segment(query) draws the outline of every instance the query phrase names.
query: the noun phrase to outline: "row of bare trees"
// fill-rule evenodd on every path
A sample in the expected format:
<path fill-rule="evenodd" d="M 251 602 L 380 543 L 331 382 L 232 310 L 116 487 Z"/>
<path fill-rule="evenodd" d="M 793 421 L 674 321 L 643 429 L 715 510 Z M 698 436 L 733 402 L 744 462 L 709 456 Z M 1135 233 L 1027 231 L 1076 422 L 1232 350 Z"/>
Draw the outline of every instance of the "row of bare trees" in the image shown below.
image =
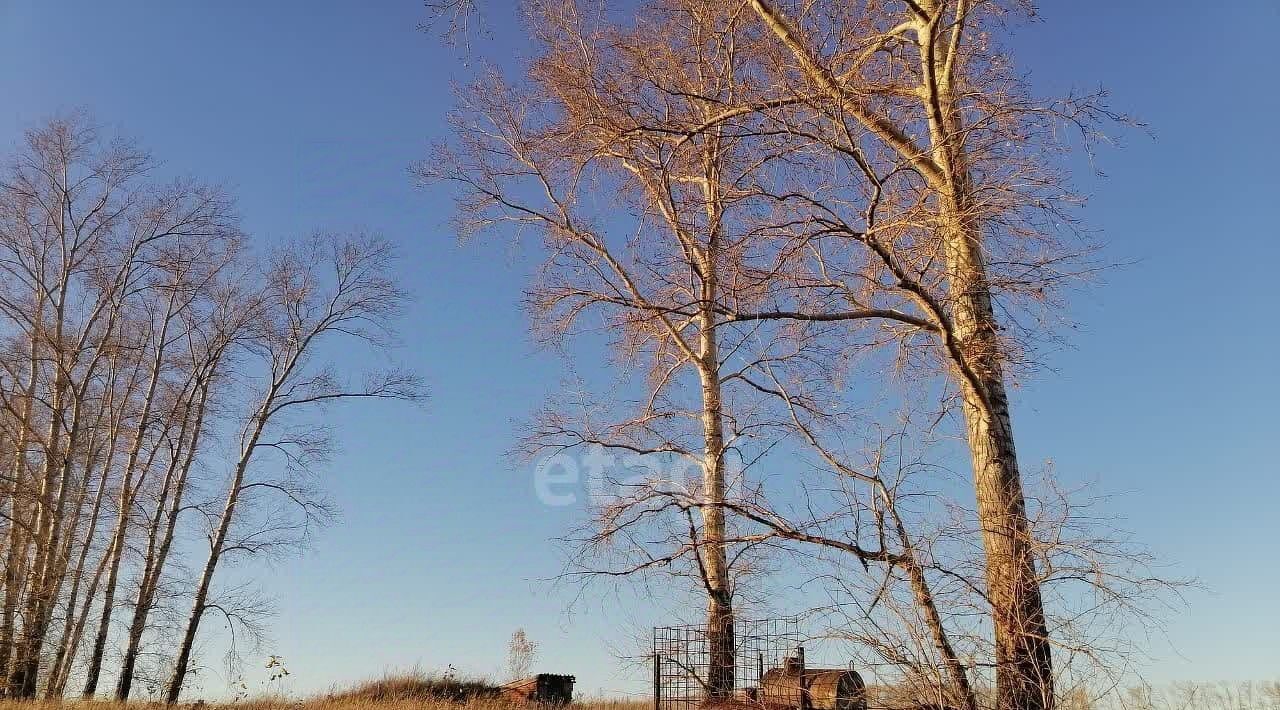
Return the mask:
<path fill-rule="evenodd" d="M 416 378 L 395 368 L 357 373 L 354 380 L 328 361 L 334 339 L 354 340 L 381 350 L 404 297 L 390 276 L 391 253 L 385 242 L 362 235 L 317 237 L 264 253 L 242 234 L 232 199 L 215 187 L 184 179 L 161 181 L 152 159 L 129 142 L 104 135 L 84 114 L 55 118 L 29 132 L 0 177 L 0 449 L 2 461 L 3 606 L 0 610 L 0 688 L 10 698 L 96 696 L 104 679 L 114 679 L 114 697 L 127 700 L 140 677 L 172 703 L 189 679 L 199 631 L 211 615 L 222 617 L 231 633 L 255 630 L 264 603 L 250 586 L 219 584 L 219 570 L 248 558 L 273 554 L 297 545 L 331 513 L 312 476 L 331 446 L 322 410 L 338 399 L 361 397 L 411 399 L 419 396 Z"/>
<path fill-rule="evenodd" d="M 1165 583 L 1147 574 L 1144 553 L 1108 531 L 1047 479 L 1029 496 L 1016 452 L 1008 393 L 1010 379 L 1035 367 L 1037 344 L 1055 337 L 1061 296 L 1095 267 L 1058 156 L 1124 119 L 1109 110 L 1101 93 L 1044 100 L 1031 93 L 996 38 L 1030 7 L 1000 0 L 871 0 L 867 2 L 652 0 L 633 17 L 576 0 L 543 0 L 526 5 L 537 52 L 522 80 L 512 83 L 493 72 L 462 93 L 452 139 L 417 169 L 425 184 L 456 188 L 460 233 L 540 234 L 545 261 L 528 295 L 537 331 L 554 344 L 577 334 L 610 334 L 627 387 L 611 386 L 612 402 L 590 387 L 537 413 L 525 443 L 531 456 L 591 447 L 625 459 L 580 543 L 579 571 L 591 575 L 672 574 L 689 578 L 705 597 L 710 664 L 702 681 L 711 699 L 733 694 L 734 612 L 739 576 L 782 554 L 788 571 L 808 570 L 830 590 L 833 633 L 857 642 L 866 659 L 916 687 L 921 700 L 973 710 L 987 702 L 973 687 L 990 684 L 1000 710 L 1049 709 L 1087 677 L 1076 661 L 1106 668 L 1125 652 L 1121 622 L 1140 616 Z M 963 441 L 971 475 L 966 485 L 943 466 L 951 440 Z M 449 3 L 454 16 L 471 16 L 472 3 Z"/>

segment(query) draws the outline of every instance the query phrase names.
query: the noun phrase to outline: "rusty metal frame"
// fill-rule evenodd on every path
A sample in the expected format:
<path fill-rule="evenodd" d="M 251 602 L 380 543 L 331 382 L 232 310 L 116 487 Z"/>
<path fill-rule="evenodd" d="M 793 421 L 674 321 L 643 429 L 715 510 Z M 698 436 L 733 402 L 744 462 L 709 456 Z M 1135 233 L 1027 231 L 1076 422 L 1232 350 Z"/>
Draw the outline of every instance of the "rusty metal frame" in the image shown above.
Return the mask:
<path fill-rule="evenodd" d="M 707 700 L 706 683 L 710 658 L 707 626 L 703 624 L 654 627 L 651 660 L 653 675 L 653 710 L 696 710 Z M 781 667 L 788 657 L 803 659 L 803 641 L 800 622 L 797 616 L 754 620 L 737 620 L 734 626 L 734 700 L 753 701 L 767 668 Z M 805 710 L 802 692 L 800 710 Z"/>

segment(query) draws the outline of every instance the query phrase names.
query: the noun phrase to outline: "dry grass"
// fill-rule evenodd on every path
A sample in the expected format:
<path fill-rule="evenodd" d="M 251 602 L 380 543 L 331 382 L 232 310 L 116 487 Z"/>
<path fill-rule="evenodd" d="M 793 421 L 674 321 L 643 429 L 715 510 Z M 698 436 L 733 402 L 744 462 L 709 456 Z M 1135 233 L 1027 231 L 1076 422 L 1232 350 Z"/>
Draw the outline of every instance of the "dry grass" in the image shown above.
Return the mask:
<path fill-rule="evenodd" d="M 512 705 L 496 698 L 479 698 L 460 703 L 445 700 L 404 697 L 376 700 L 366 698 L 325 696 L 304 699 L 261 697 L 223 704 L 212 703 L 204 704 L 185 703 L 177 707 L 183 710 L 512 710 Z M 109 701 L 13 701 L 0 700 L 0 710 L 124 710 L 126 704 Z M 571 710 L 647 710 L 652 707 L 651 702 L 625 700 L 589 699 L 575 702 L 570 706 Z M 127 710 L 172 710 L 162 703 L 135 701 L 127 704 Z"/>
<path fill-rule="evenodd" d="M 186 703 L 178 706 L 182 710 L 205 708 L 209 710 L 449 710 L 512 710 L 512 705 L 497 699 L 475 699 L 462 704 L 443 700 L 401 699 L 377 700 L 325 697 L 308 699 L 271 698 L 263 697 L 222 705 L 213 703 L 202 705 Z M 0 708 L 7 710 L 107 710 L 123 709 L 125 704 L 106 701 L 72 701 L 60 702 L 39 700 L 35 701 L 0 701 Z M 622 700 L 585 700 L 572 703 L 571 710 L 645 710 L 652 707 L 650 702 Z M 135 701 L 128 704 L 128 710 L 161 710 L 169 708 L 161 703 Z"/>
<path fill-rule="evenodd" d="M 376 679 L 361 682 L 310 697 L 303 698 L 260 696 L 236 701 L 182 703 L 179 710 L 519 710 L 500 697 L 497 685 L 485 679 L 435 676 L 413 671 L 388 674 Z M 47 700 L 25 701 L 7 701 L 0 698 L 0 710 L 126 710 L 126 704 L 109 701 L 91 701 L 69 700 L 61 702 Z M 575 701 L 570 710 L 650 710 L 651 702 L 615 699 L 587 699 Z M 135 701 L 127 704 L 127 710 L 173 710 L 160 702 Z"/>
<path fill-rule="evenodd" d="M 322 697 L 322 702 L 343 704 L 348 703 L 370 703 L 383 704 L 403 701 L 426 702 L 440 701 L 452 704 L 468 703 L 496 699 L 500 693 L 500 687 L 484 678 L 464 678 L 453 676 L 433 676 L 415 672 L 405 672 L 385 675 L 383 677 L 358 683 L 348 688 L 331 692 Z"/>
<path fill-rule="evenodd" d="M 515 710 L 515 706 L 494 695 L 496 686 L 482 679 L 439 678 L 411 672 L 390 675 L 308 698 L 260 697 L 225 703 L 184 703 L 179 710 Z M 1151 688 L 1132 689 L 1101 702 L 1068 701 L 1058 706 L 1063 710 L 1280 710 L 1280 681 L 1256 683 L 1177 683 Z M 22 702 L 0 700 L 0 710 L 172 710 L 161 703 L 136 701 L 127 705 L 108 701 L 87 702 L 76 700 L 61 702 L 43 700 Z M 652 706 L 648 700 L 611 699 L 586 699 L 575 701 L 567 710 L 649 710 Z"/>

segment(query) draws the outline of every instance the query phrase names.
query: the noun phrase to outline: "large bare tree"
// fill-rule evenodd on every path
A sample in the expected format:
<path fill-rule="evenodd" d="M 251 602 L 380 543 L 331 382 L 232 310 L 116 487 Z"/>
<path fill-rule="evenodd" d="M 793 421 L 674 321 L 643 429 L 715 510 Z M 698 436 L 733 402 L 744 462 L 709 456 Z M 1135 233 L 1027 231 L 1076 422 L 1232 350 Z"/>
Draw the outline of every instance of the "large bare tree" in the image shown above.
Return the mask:
<path fill-rule="evenodd" d="M 574 2 L 539 3 L 528 18 L 540 49 L 524 87 L 515 90 L 491 74 L 465 92 L 454 122 L 458 139 L 417 168 L 426 183 L 450 185 L 458 191 L 460 233 L 492 232 L 512 238 L 527 230 L 541 236 L 546 258 L 528 295 L 537 334 L 558 346 L 583 333 L 605 332 L 612 341 L 622 385 L 611 393 L 590 390 L 538 412 L 531 425 L 524 451 L 537 457 L 601 447 L 603 457 L 620 462 L 596 485 L 611 487 L 598 501 L 594 526 L 578 539 L 588 553 L 582 572 L 615 576 L 661 571 L 690 576 L 704 595 L 710 663 L 704 683 L 711 697 L 726 697 L 734 691 L 734 562 L 748 551 L 732 544 L 724 503 L 751 463 L 785 424 L 777 393 L 762 379 L 765 366 L 781 371 L 814 364 L 813 353 L 752 312 L 768 299 L 779 246 L 773 233 L 758 231 L 752 215 L 769 204 L 756 180 L 761 156 L 730 126 L 689 134 L 688 125 L 702 125 L 753 93 L 751 39 L 735 16 L 719 3 L 693 1 L 665 3 L 632 27 L 613 25 Z M 625 461 L 651 474 L 628 480 Z M 691 482 L 681 472 L 688 463 L 699 472 Z M 590 553 L 602 551 L 613 556 L 603 562 Z"/>
<path fill-rule="evenodd" d="M 646 139 L 676 155 L 715 140 L 731 143 L 743 169 L 726 183 L 751 186 L 754 210 L 745 217 L 755 254 L 770 253 L 769 269 L 735 271 L 735 284 L 751 283 L 763 296 L 754 303 L 722 302 L 723 322 L 752 322 L 761 333 L 774 333 L 782 320 L 807 325 L 786 333 L 815 355 L 815 325 L 845 323 L 854 334 L 822 333 L 832 372 L 877 344 L 895 347 L 896 360 L 883 363 L 882 379 L 898 372 L 925 383 L 940 373 L 946 376 L 941 413 L 958 408 L 971 462 L 978 534 L 984 547 L 983 599 L 992 637 L 999 707 L 1050 707 L 1054 701 L 1052 645 L 1010 415 L 1006 380 L 1033 365 L 1036 341 L 1055 337 L 1057 295 L 1089 270 L 1089 245 L 1075 228 L 1075 199 L 1054 157 L 1070 147 L 1061 129 L 1076 128 L 1088 143 L 1100 124 L 1120 120 L 1097 94 L 1042 100 L 1030 92 L 997 42 L 1008 21 L 1027 9 L 1023 4 L 977 0 L 791 4 L 783 9 L 763 0 L 729 4 L 653 2 L 633 25 L 615 13 L 593 16 L 591 32 L 567 33 L 557 74 L 541 69 L 557 61 L 553 42 L 530 74 L 532 98 L 494 91 L 459 125 L 473 152 L 515 159 L 479 165 L 449 154 L 437 166 L 460 159 L 461 171 L 437 170 L 467 186 L 464 211 L 486 227 L 496 223 L 491 208 L 510 224 L 548 223 L 552 232 L 600 232 L 609 221 L 560 220 L 558 212 L 584 211 L 583 184 L 628 206 L 616 182 L 588 182 L 596 167 L 627 153 L 616 146 Z M 720 93 L 698 84 L 676 87 L 671 77 L 717 54 L 695 52 L 676 70 L 655 60 L 626 62 L 618 57 L 663 57 L 693 44 L 682 33 L 713 17 L 732 25 L 733 91 Z M 797 398 L 788 374 L 773 373 L 772 395 L 785 392 L 807 417 L 816 395 Z M 578 7 L 539 3 L 534 16 L 580 16 Z M 575 130 L 568 118 L 584 103 L 593 107 L 586 131 Z M 612 509 L 615 516 L 643 501 L 661 509 L 650 489 Z M 674 95 L 702 110 L 675 110 L 655 96 Z M 798 420 L 792 434 L 805 445 L 820 448 Z M 528 198 L 547 193 L 552 210 Z M 826 463 L 847 475 L 847 464 L 837 459 Z M 910 570 L 911 560 L 895 557 L 892 564 Z M 959 673 L 950 680 L 967 696 Z M 567 274 L 577 284 L 588 271 Z M 726 508 L 724 500 L 696 507 Z"/>
<path fill-rule="evenodd" d="M 193 469 L 209 426 L 209 408 L 228 387 L 228 371 L 250 335 L 250 326 L 259 314 L 257 299 L 244 293 L 244 274 L 239 244 L 204 243 L 172 256 L 171 268 L 190 291 L 198 297 L 183 314 L 180 348 L 183 355 L 175 357 L 175 377 L 164 396 L 167 421 L 175 423 L 171 434 L 163 438 L 162 461 L 153 504 L 146 516 L 144 552 L 138 578 L 135 601 L 116 687 L 116 698 L 123 701 L 129 698 L 137 662 L 150 615 L 155 606 L 164 572 L 176 535 L 181 512 L 191 507 L 186 497 Z"/>
<path fill-rule="evenodd" d="M 788 105 L 824 118 L 819 142 L 853 161 L 862 175 L 862 210 L 850 212 L 841 199 L 807 194 L 818 230 L 863 247 L 878 264 L 880 279 L 869 281 L 863 268 L 836 275 L 842 287 L 873 283 L 878 298 L 887 293 L 928 324 L 921 333 L 942 358 L 958 392 L 971 459 L 978 518 L 986 554 L 986 588 L 995 643 L 999 708 L 1050 708 L 1054 701 L 1051 648 L 1012 427 L 1006 381 L 1009 363 L 1018 363 L 1030 338 L 1044 334 L 1044 324 L 997 318 L 997 302 L 1010 314 L 1026 314 L 1027 299 L 1043 301 L 1080 271 L 1079 253 L 1060 241 L 1074 201 L 1049 156 L 1061 150 L 1060 127 L 1074 125 L 1088 138 L 1097 122 L 1116 118 L 1095 95 L 1048 102 L 1031 96 L 991 37 L 1018 5 L 971 1 L 873 2 L 855 8 L 834 3 L 805 3 L 791 20 L 770 1 L 749 0 L 749 7 L 789 56 L 781 69 L 793 91 L 747 110 Z M 831 312 L 807 315 L 831 319 Z"/>

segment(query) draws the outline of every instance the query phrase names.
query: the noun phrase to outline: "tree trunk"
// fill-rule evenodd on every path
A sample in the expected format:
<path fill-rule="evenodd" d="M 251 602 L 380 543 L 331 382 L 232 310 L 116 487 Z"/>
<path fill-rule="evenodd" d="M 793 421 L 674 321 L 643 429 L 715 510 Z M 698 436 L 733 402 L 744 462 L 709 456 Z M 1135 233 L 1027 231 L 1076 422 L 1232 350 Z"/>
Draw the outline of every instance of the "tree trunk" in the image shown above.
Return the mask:
<path fill-rule="evenodd" d="M 130 693 L 142 639 L 150 612 L 154 605 L 160 578 L 174 538 L 187 480 L 199 443 L 204 417 L 208 385 L 198 386 L 194 425 L 184 454 L 180 449 L 175 455 L 176 471 L 170 471 L 168 479 L 173 481 L 172 494 L 168 495 L 168 481 L 157 505 L 156 515 L 149 533 L 148 552 L 129 633 L 116 690 L 116 699 L 122 702 L 127 701 Z M 180 440 L 185 439 L 189 420 L 184 419 Z M 159 533 L 163 521 L 164 533 Z M 168 511 L 163 510 L 167 501 Z"/>
<path fill-rule="evenodd" d="M 23 477 L 20 471 L 14 479 L 13 517 L 10 522 L 9 541 L 4 573 L 5 589 L 2 614 L 3 620 L 0 625 L 0 683 L 4 683 L 5 697 L 13 697 L 9 683 L 10 670 L 15 662 L 15 630 L 18 604 L 23 588 L 26 552 L 25 519 L 20 502 L 19 493 Z"/>
<path fill-rule="evenodd" d="M 703 539 L 698 551 L 707 594 L 708 694 L 715 699 L 732 697 L 735 681 L 735 636 L 731 585 L 727 560 L 725 514 L 723 504 L 725 497 L 723 429 L 720 378 L 715 328 L 713 315 L 709 313 L 703 318 L 702 348 L 703 364 L 700 368 L 703 401 L 702 420 L 704 434 L 703 489 L 704 505 L 699 507 L 703 526 Z"/>
<path fill-rule="evenodd" d="M 954 693 L 963 710 L 977 710 L 977 701 L 965 668 L 957 655 L 938 608 L 934 595 L 919 561 L 917 550 L 897 510 L 895 501 L 887 489 L 881 484 L 878 490 L 904 549 L 902 566 L 906 569 L 916 606 L 925 617 L 925 624 L 935 648 L 942 658 L 949 682 L 955 689 Z"/>
<path fill-rule="evenodd" d="M 84 618 L 82 614 L 77 625 L 77 608 L 86 562 L 97 533 L 114 461 L 120 421 L 115 415 L 115 362 L 113 365 L 107 381 L 105 397 L 86 454 L 86 483 L 94 466 L 94 461 L 102 446 L 106 446 L 107 454 L 103 462 L 89 517 L 89 525 L 82 542 L 72 579 L 72 584 L 67 602 L 67 613 L 63 629 L 46 682 L 45 697 L 61 697 L 65 673 L 64 664 L 69 664 L 74 660 L 76 644 L 72 644 L 73 633 L 83 632 Z M 110 553 L 108 549 L 99 563 L 87 595 L 86 606 L 91 603 L 96 591 L 106 559 Z M 97 433 L 101 428 L 103 416 L 111 423 L 104 442 L 97 442 Z M 68 556 L 71 548 L 69 543 Z"/>
<path fill-rule="evenodd" d="M 142 448 L 163 365 L 168 331 L 174 315 L 178 291 L 176 283 L 170 293 L 165 317 L 157 338 L 155 356 L 150 367 L 147 389 L 144 397 L 136 431 L 132 440 L 125 469 L 122 475 L 117 523 L 111 546 L 112 556 L 109 566 L 103 606 L 82 695 L 87 699 L 92 699 L 96 693 L 102 666 L 102 660 L 109 631 L 120 567 L 126 546 L 128 526 L 133 504 L 133 496 L 145 475 L 145 469 L 136 484 L 132 480 Z"/>
<path fill-rule="evenodd" d="M 210 551 L 195 594 L 192 607 L 175 662 L 174 670 L 166 691 L 166 703 L 175 704 L 181 693 L 198 629 L 206 608 L 209 589 L 242 491 L 247 470 L 257 445 L 271 415 L 276 396 L 282 383 L 295 364 L 299 355 L 299 350 L 284 369 L 284 373 L 274 381 L 255 418 L 254 430 L 241 451 L 235 472 L 229 485 L 224 509 L 217 529 L 210 542 Z"/>
<path fill-rule="evenodd" d="M 45 695 L 51 698 L 63 698 L 72 667 L 75 661 L 93 605 L 107 565 L 114 555 L 109 546 L 104 552 L 96 567 L 88 588 L 85 593 L 81 608 L 69 637 L 58 673 L 51 678 L 51 684 Z"/>
<path fill-rule="evenodd" d="M 723 208 L 720 190 L 720 138 L 714 131 L 707 136 L 702 156 L 704 176 L 702 191 L 704 211 L 707 222 L 707 244 L 701 256 L 701 301 L 699 311 L 699 371 L 702 394 L 702 425 L 704 437 L 703 465 L 705 505 L 700 506 L 704 539 L 699 551 L 707 594 L 707 630 L 709 659 L 708 678 L 708 695 L 713 698 L 733 698 L 735 686 L 736 647 L 730 572 L 727 557 L 725 509 L 725 450 L 721 370 L 717 313 L 714 307 L 719 297 L 720 241 L 720 224 Z"/>
<path fill-rule="evenodd" d="M 21 639 L 16 645 L 8 682 L 9 696 L 22 699 L 35 698 L 41 651 L 52 602 L 50 598 L 54 588 L 51 574 L 56 563 L 55 548 L 58 544 L 62 522 L 59 517 L 65 505 L 69 470 L 61 458 L 68 455 L 62 444 L 63 407 L 68 385 L 64 360 L 65 353 L 58 349 L 52 355 L 55 374 L 50 409 L 50 419 L 46 436 L 43 468 L 32 529 L 35 539 L 33 560 L 30 568 Z M 67 276 L 64 269 L 60 296 L 55 307 L 55 324 L 52 336 L 55 348 L 63 348 L 63 341 Z M 73 404 L 73 420 L 78 419 L 80 409 L 78 401 Z"/>
<path fill-rule="evenodd" d="M 82 429 L 83 391 L 67 386 L 73 397 L 71 419 L 64 446 L 51 448 L 47 462 L 57 475 L 58 496 L 41 543 L 46 549 L 40 564 L 33 569 L 34 587 L 30 592 L 31 601 L 28 610 L 29 634 L 24 631 L 26 655 L 24 666 L 14 670 L 20 672 L 21 682 L 17 687 L 20 697 L 33 699 L 36 695 L 42 654 L 57 602 L 66 579 L 72 546 L 82 518 L 81 509 L 92 475 L 92 467 L 87 464 L 84 475 L 77 485 L 76 500 L 72 507 L 74 518 L 67 522 L 67 501 L 74 481 L 72 455 Z M 60 394 L 55 401 L 63 399 Z"/>
<path fill-rule="evenodd" d="M 1015 447 L 1006 390 L 998 356 L 995 321 L 981 258 L 969 231 L 956 230 L 947 253 L 954 279 L 949 288 L 956 297 L 954 315 L 956 335 L 973 376 L 959 378 L 963 395 L 963 409 L 972 464 L 979 519 L 986 556 L 986 583 L 991 605 L 995 646 L 997 709 L 1002 710 L 1038 710 L 1053 707 L 1053 685 L 1051 652 Z"/>
<path fill-rule="evenodd" d="M 209 590 L 226 539 L 239 497 L 248 460 L 247 456 L 243 458 L 229 487 L 224 509 L 217 529 L 211 541 L 210 552 L 200 578 L 193 601 L 192 607 L 175 662 L 173 673 L 166 691 L 166 703 L 173 704 L 177 702 L 182 690 L 189 664 L 194 643 L 203 614 L 206 609 Z"/>
<path fill-rule="evenodd" d="M 188 619 L 175 661 L 174 670 L 166 691 L 166 703 L 175 704 L 179 699 L 188 669 L 194 643 L 203 614 L 206 609 L 208 594 L 228 528 L 234 510 L 238 487 L 233 487 L 227 501 L 221 521 L 201 576 L 193 601 L 192 609 Z"/>
<path fill-rule="evenodd" d="M 76 385 L 67 375 L 63 387 L 72 396 L 70 425 L 66 427 L 66 440 L 60 451 L 52 446 L 46 461 L 47 465 L 58 464 L 61 470 L 58 501 L 46 538 L 49 552 L 39 573 L 40 585 L 35 607 L 34 639 L 30 643 L 35 652 L 28 658 L 24 681 L 30 698 L 35 696 L 43 649 L 57 603 L 67 579 L 72 554 L 83 517 L 83 504 L 88 495 L 94 471 L 94 453 L 97 449 L 97 438 L 104 417 L 110 414 L 111 406 L 98 410 L 85 450 L 84 472 L 76 487 L 76 496 L 68 522 L 67 499 L 74 477 L 73 455 L 77 451 L 84 427 L 83 421 L 89 389 L 94 381 L 94 375 L 106 352 L 100 343 L 81 375 L 80 385 Z M 112 457 L 108 457 L 95 498 L 91 528 L 84 542 L 76 570 L 74 584 L 78 591 L 84 560 L 97 524 Z M 93 331 L 93 323 L 113 301 L 105 296 L 99 302 L 72 351 L 71 362 L 75 362 Z M 117 322 L 118 310 L 111 308 L 109 321 L 101 342 L 109 342 Z M 74 593 L 67 606 L 67 620 L 63 630 L 70 629 L 75 606 Z M 55 656 L 55 663 L 62 663 L 65 632 Z M 130 257 L 121 268 L 125 272 L 132 262 Z M 59 372 L 69 372 L 72 368 L 59 366 Z M 114 368 L 108 385 L 114 387 Z M 64 395 L 58 393 L 54 402 L 61 402 Z M 58 674 L 50 672 L 50 681 Z M 110 393 L 105 400 L 114 401 Z M 114 439 L 108 444 L 114 449 Z"/>
<path fill-rule="evenodd" d="M 22 482 L 26 465 L 25 454 L 38 375 L 38 353 L 36 341 L 33 336 L 30 355 L 29 382 L 24 395 L 23 416 L 19 422 L 12 467 L 12 484 L 9 491 L 10 503 L 9 537 L 4 570 L 4 593 L 0 618 L 0 683 L 4 683 L 4 696 L 11 696 L 8 680 L 13 661 L 16 612 L 22 589 L 22 570 L 24 566 L 26 544 L 24 535 L 26 518 L 21 501 L 23 490 Z M 43 299 L 38 299 L 37 314 L 43 310 Z"/>
<path fill-rule="evenodd" d="M 63 630 L 46 680 L 45 691 L 46 697 L 55 697 L 53 691 L 58 685 L 58 679 L 62 674 L 63 664 L 68 662 L 68 650 L 72 633 L 75 627 L 76 613 L 88 554 L 96 534 L 110 471 L 109 467 L 104 466 L 90 513 L 89 523 L 71 579 L 71 584 L 66 605 L 66 616 Z"/>
<path fill-rule="evenodd" d="M 71 666 L 76 657 L 81 639 L 104 571 L 114 557 L 114 532 L 111 541 L 104 550 L 84 599 L 83 607 L 79 615 L 74 614 L 81 572 L 77 572 L 68 606 L 68 617 L 62 640 L 56 653 L 54 666 L 51 670 L 45 694 L 50 697 L 63 697 Z M 104 444 L 108 450 L 103 464 L 102 474 L 91 515 L 91 523 L 78 564 L 78 569 L 82 569 L 94 539 L 100 519 L 102 503 L 105 499 L 110 475 L 113 469 L 124 410 L 123 406 L 117 413 L 115 406 L 115 371 L 113 363 L 113 372 L 108 381 L 105 410 L 113 421 Z"/>
<path fill-rule="evenodd" d="M 871 112 L 833 76 L 780 13 L 764 0 L 749 0 L 760 19 L 794 55 L 806 77 L 860 123 L 919 170 L 938 199 L 939 227 L 945 246 L 948 271 L 948 297 L 952 310 L 952 333 L 947 334 L 960 357 L 952 357 L 952 369 L 963 396 L 963 410 L 973 470 L 975 493 L 986 559 L 986 578 L 992 611 L 999 710 L 1044 710 L 1053 707 L 1052 660 L 1014 442 L 994 312 L 984 263 L 982 225 L 968 207 L 971 178 L 964 155 L 962 113 L 951 91 L 952 76 L 935 42 L 945 6 L 926 5 L 937 15 L 930 22 L 917 21 L 914 29 L 920 49 L 921 99 L 929 124 L 931 147 L 924 155 L 905 131 Z"/>
<path fill-rule="evenodd" d="M 952 304 L 952 337 L 962 357 L 951 366 L 963 397 L 963 412 L 971 457 L 978 516 L 986 557 L 986 581 L 992 612 L 996 670 L 996 705 L 998 710 L 1040 710 L 1054 707 L 1054 694 L 1051 651 L 1014 439 L 1002 364 L 1003 356 L 985 263 L 983 226 L 972 204 L 972 180 L 965 151 L 961 110 L 952 92 L 948 77 L 940 76 L 938 53 L 933 49 L 938 22 L 918 31 L 924 85 L 930 88 L 926 103 L 934 163 L 941 167 L 942 179 L 935 182 L 948 271 L 948 297 Z"/>
<path fill-rule="evenodd" d="M 85 683 L 82 694 L 85 699 L 91 699 L 95 696 L 102 666 L 102 661 L 110 628 L 111 612 L 115 603 L 115 595 L 121 562 L 125 546 L 125 539 L 131 502 L 127 493 L 122 489 L 119 502 L 121 507 L 117 515 L 117 520 L 110 544 L 105 554 L 109 555 L 107 562 L 107 575 L 98 627 L 93 646 L 91 648 Z M 124 481 L 121 485 L 127 488 L 129 481 Z"/>

